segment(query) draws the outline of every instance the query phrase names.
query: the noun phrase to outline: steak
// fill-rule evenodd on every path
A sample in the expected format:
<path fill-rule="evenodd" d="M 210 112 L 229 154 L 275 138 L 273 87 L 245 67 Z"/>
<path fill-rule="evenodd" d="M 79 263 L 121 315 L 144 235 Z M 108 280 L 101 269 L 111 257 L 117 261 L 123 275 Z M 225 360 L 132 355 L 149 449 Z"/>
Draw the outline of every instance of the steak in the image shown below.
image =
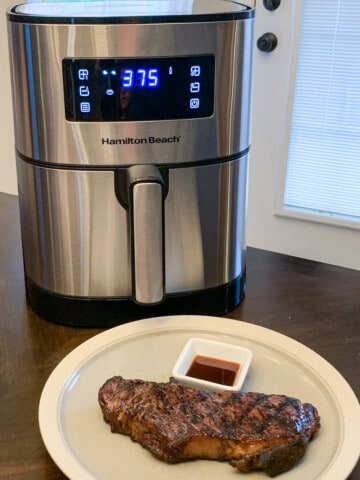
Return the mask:
<path fill-rule="evenodd" d="M 302 403 L 297 399 L 281 395 L 268 395 L 260 393 L 235 393 L 227 391 L 217 394 L 180 385 L 174 381 L 159 383 L 137 379 L 129 380 L 115 375 L 100 388 L 98 397 L 104 420 L 110 424 L 111 431 L 127 435 L 154 454 L 157 458 L 168 463 L 176 463 L 198 458 L 227 461 L 241 472 L 249 472 L 253 470 L 262 470 L 272 477 L 289 470 L 304 456 L 308 443 L 321 426 L 316 408 L 308 403 Z"/>

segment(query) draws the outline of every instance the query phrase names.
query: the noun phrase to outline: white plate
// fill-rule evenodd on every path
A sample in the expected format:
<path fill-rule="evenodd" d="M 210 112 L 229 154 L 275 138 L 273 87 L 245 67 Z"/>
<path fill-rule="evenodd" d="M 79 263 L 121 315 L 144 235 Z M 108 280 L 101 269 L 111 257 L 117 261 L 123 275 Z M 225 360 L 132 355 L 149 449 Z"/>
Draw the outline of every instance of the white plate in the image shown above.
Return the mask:
<path fill-rule="evenodd" d="M 111 433 L 109 427 L 103 420 L 97 401 L 97 394 L 100 387 L 107 379 L 115 375 L 121 375 L 125 378 L 141 378 L 146 380 L 167 381 L 174 363 L 188 339 L 195 336 L 215 340 L 223 340 L 248 347 L 253 351 L 252 363 L 242 390 L 286 394 L 314 404 L 318 408 L 321 419 L 321 429 L 315 439 L 311 442 L 304 458 L 296 467 L 281 476 L 281 480 L 345 480 L 352 470 L 359 456 L 360 407 L 355 395 L 343 377 L 324 359 L 303 345 L 285 336 L 258 326 L 230 319 L 200 316 L 174 316 L 148 319 L 125 324 L 106 331 L 85 342 L 68 355 L 55 369 L 49 378 L 42 393 L 39 409 L 39 421 L 42 437 L 48 451 L 57 465 L 70 480 L 117 480 L 121 478 L 136 480 L 143 478 L 148 480 L 235 479 L 263 480 L 268 477 L 262 472 L 242 475 L 226 463 L 201 460 L 174 465 L 168 465 L 158 460 L 142 447 L 125 436 Z"/>

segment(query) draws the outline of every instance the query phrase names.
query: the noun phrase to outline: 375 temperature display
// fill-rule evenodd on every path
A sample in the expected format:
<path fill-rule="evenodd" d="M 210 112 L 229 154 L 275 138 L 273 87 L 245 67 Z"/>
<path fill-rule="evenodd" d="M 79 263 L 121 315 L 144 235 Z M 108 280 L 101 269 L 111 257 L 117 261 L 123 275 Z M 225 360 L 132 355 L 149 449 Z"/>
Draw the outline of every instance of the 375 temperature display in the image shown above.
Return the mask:
<path fill-rule="evenodd" d="M 104 78 L 116 78 L 119 80 L 119 84 L 120 88 L 128 89 L 139 88 L 158 88 L 160 84 L 159 72 L 159 68 L 125 68 L 120 71 L 116 69 L 112 68 L 113 69 L 104 69 L 100 72 Z"/>
<path fill-rule="evenodd" d="M 122 88 L 126 89 L 130 89 L 138 87 L 141 88 L 159 88 L 159 73 L 158 69 L 152 68 L 148 69 L 140 68 L 137 69 L 124 69 L 121 84 Z"/>

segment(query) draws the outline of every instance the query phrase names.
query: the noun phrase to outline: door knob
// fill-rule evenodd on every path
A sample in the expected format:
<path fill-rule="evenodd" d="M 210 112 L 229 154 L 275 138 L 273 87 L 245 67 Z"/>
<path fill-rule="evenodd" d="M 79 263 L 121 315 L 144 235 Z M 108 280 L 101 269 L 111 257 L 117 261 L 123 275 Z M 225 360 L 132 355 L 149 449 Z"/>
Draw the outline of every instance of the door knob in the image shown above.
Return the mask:
<path fill-rule="evenodd" d="M 272 11 L 277 9 L 280 6 L 281 0 L 263 0 L 264 7 L 268 10 Z"/>
<path fill-rule="evenodd" d="M 272 33 L 268 32 L 269 33 L 265 33 L 260 37 L 258 38 L 257 42 L 257 46 L 261 51 L 265 52 L 269 52 L 273 51 L 276 47 L 278 42 L 276 35 Z"/>

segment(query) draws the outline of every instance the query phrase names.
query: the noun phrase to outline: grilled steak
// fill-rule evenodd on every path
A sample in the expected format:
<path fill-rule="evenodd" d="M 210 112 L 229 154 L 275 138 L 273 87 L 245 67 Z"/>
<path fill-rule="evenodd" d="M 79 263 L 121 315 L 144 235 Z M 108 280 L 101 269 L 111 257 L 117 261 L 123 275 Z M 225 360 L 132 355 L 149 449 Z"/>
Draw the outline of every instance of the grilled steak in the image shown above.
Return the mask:
<path fill-rule="evenodd" d="M 303 404 L 297 399 L 281 395 L 267 395 L 259 393 L 239 393 L 225 392 L 218 394 L 183 386 L 173 382 L 161 383 L 139 380 L 126 380 L 119 375 L 108 380 L 99 390 L 99 401 L 105 421 L 110 424 L 111 431 L 128 435 L 153 453 L 158 458 L 170 464 L 198 458 L 227 461 L 241 472 L 248 472 L 252 470 L 264 470 L 271 478 L 292 468 L 303 456 L 309 441 L 320 427 L 319 418 L 316 408 L 309 404 Z"/>

